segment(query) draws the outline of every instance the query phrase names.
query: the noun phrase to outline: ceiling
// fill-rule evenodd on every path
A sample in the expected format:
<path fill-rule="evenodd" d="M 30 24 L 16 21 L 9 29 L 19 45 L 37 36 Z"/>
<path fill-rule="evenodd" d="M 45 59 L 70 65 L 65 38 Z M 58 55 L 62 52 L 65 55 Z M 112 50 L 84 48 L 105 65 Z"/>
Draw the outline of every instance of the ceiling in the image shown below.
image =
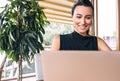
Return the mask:
<path fill-rule="evenodd" d="M 74 3 L 76 0 L 40 0 L 39 3 L 40 6 L 45 8 L 43 9 L 45 10 L 43 10 L 46 16 L 48 21 L 53 22 L 63 23 L 68 24 L 72 24 L 71 15 L 71 8 Z"/>

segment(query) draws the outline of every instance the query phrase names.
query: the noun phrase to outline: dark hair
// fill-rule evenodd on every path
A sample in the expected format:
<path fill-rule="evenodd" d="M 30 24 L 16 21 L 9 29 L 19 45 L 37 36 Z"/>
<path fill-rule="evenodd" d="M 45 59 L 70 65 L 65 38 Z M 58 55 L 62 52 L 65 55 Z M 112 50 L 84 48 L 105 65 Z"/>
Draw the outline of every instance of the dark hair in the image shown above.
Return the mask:
<path fill-rule="evenodd" d="M 75 1 L 77 2 L 73 5 L 71 14 L 73 15 L 74 13 L 75 8 L 78 6 L 84 6 L 91 7 L 93 11 L 94 14 L 94 8 L 92 4 L 89 0 L 77 0 L 79 1 Z"/>

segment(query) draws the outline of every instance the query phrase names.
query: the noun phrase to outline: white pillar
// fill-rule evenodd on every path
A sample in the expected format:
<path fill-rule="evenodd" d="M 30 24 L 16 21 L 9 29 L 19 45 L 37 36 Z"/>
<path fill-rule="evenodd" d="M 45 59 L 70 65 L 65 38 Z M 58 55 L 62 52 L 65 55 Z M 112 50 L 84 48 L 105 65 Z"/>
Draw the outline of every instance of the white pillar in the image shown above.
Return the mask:
<path fill-rule="evenodd" d="M 36 80 L 43 80 L 42 65 L 41 60 L 41 55 L 40 54 L 36 54 L 34 55 L 35 59 L 35 68 L 36 76 Z"/>

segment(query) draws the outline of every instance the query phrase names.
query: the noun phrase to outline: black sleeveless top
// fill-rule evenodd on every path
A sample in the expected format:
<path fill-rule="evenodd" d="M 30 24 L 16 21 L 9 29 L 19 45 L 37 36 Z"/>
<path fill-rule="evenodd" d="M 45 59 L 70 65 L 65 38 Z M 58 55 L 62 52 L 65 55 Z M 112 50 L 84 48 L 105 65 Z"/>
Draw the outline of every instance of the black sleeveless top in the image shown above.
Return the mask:
<path fill-rule="evenodd" d="M 85 36 L 85 37 L 81 35 L 76 32 L 72 32 L 74 33 L 64 35 L 60 35 L 60 50 L 98 50 L 98 48 L 97 37 L 93 36 Z"/>

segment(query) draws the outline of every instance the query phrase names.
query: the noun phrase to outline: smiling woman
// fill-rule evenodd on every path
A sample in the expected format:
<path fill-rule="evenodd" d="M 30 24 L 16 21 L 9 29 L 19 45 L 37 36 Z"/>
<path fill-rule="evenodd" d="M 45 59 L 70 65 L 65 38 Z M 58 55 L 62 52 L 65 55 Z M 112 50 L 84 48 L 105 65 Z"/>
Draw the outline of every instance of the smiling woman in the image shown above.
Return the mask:
<path fill-rule="evenodd" d="M 88 0 L 79 0 L 73 5 L 72 10 L 72 19 L 74 26 L 74 32 L 70 34 L 62 35 L 60 35 L 54 38 L 52 46 L 52 48 L 50 49 L 55 50 L 94 50 L 105 51 L 109 51 L 111 50 L 105 42 L 100 38 L 95 36 L 91 36 L 89 33 L 89 30 L 92 25 L 93 21 L 94 13 L 94 9 L 92 3 Z"/>
<path fill-rule="evenodd" d="M 82 34 L 80 35 L 86 36 L 89 32 L 86 33 L 86 30 L 87 32 L 92 24 L 93 16 L 93 12 L 91 8 L 89 7 L 80 6 L 76 6 L 75 10 L 74 10 L 72 15 L 73 15 L 72 19 L 73 17 L 73 23 L 75 27 L 75 30 L 76 32 Z"/>

